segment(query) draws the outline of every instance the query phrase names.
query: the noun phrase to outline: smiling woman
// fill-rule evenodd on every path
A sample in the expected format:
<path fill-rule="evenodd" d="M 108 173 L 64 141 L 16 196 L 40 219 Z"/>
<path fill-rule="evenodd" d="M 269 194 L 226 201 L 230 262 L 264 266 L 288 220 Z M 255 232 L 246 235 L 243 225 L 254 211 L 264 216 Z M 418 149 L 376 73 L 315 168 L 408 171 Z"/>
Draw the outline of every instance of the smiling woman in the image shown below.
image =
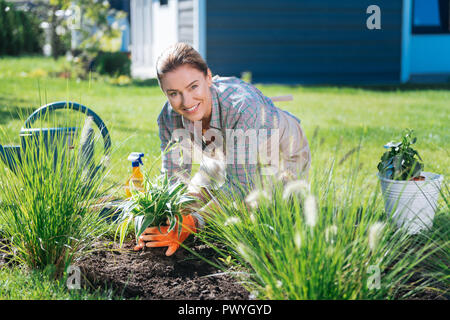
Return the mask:
<path fill-rule="evenodd" d="M 310 154 L 308 142 L 300 125 L 300 120 L 288 113 L 275 107 L 271 99 L 265 96 L 254 86 L 234 77 L 212 77 L 211 71 L 199 53 L 189 45 L 184 43 L 177 43 L 164 51 L 158 59 L 156 68 L 158 80 L 161 88 L 168 100 L 165 104 L 158 118 L 162 151 L 175 141 L 180 129 L 185 130 L 187 135 L 196 142 L 200 127 L 203 153 L 226 146 L 226 151 L 221 149 L 226 156 L 227 175 L 231 184 L 252 185 L 256 174 L 257 164 L 270 165 L 273 170 L 265 172 L 278 173 L 281 169 L 290 172 L 293 177 L 307 177 L 310 164 Z M 171 176 L 181 173 L 189 175 L 191 171 L 191 160 L 187 155 L 181 159 L 173 156 L 178 150 L 164 155 L 162 169 Z M 260 148 L 262 144 L 268 151 L 263 155 Z M 263 139 L 262 131 L 270 138 Z M 211 142 L 215 143 L 208 149 L 207 147 Z"/>
<path fill-rule="evenodd" d="M 226 163 L 216 168 L 226 168 L 227 181 L 220 186 L 223 192 L 238 193 L 242 196 L 253 187 L 259 175 L 275 175 L 289 179 L 303 178 L 307 180 L 311 159 L 309 145 L 300 125 L 300 120 L 291 114 L 275 107 L 271 99 L 263 95 L 256 87 L 237 78 L 213 76 L 202 56 L 189 45 L 184 43 L 177 43 L 164 50 L 157 61 L 156 68 L 158 80 L 161 88 L 168 100 L 165 104 L 158 118 L 159 132 L 163 154 L 162 169 L 170 177 L 182 177 L 189 181 L 192 165 L 192 153 L 195 161 L 199 161 L 201 169 L 205 156 L 219 158 Z M 203 226 L 205 207 L 193 214 L 196 227 Z M 159 240 L 161 246 L 167 245 L 167 241 L 161 236 L 146 236 L 144 231 L 144 240 Z M 200 150 L 201 158 L 196 158 L 196 150 Z M 147 246 L 158 246 L 158 243 L 147 243 Z"/>

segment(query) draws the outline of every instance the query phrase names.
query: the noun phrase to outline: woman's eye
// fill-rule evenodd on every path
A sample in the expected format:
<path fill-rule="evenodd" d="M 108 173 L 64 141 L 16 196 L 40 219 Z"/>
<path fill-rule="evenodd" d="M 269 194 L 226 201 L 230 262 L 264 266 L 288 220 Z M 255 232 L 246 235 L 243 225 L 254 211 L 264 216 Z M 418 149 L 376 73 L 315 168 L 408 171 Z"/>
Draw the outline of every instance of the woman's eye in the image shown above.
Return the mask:
<path fill-rule="evenodd" d="M 195 89 L 199 86 L 198 85 L 194 85 L 190 88 Z"/>

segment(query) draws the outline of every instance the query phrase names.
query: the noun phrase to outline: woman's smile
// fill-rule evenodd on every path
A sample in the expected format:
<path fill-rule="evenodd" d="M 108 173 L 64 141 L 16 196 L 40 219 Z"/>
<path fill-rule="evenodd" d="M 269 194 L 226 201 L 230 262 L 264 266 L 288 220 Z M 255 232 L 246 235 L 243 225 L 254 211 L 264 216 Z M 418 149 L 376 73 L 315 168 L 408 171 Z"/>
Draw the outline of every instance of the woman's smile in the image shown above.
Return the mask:
<path fill-rule="evenodd" d="M 185 108 L 184 111 L 190 114 L 192 114 L 196 112 L 199 108 L 200 104 L 200 102 L 196 104 L 190 108 Z"/>

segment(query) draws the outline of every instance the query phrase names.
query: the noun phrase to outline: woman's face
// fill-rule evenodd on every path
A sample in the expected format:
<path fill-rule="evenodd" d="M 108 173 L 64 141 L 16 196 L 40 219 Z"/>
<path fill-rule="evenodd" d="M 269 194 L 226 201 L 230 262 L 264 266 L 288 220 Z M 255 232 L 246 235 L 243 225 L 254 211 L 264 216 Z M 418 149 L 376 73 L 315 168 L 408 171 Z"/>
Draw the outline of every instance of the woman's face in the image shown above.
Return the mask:
<path fill-rule="evenodd" d="M 210 89 L 212 82 L 212 77 L 209 68 L 207 76 L 206 76 L 200 71 L 188 65 L 183 65 L 172 71 L 165 74 L 161 80 L 161 88 L 166 95 L 171 106 L 176 112 L 191 121 L 209 121 L 211 114 L 212 101 Z"/>

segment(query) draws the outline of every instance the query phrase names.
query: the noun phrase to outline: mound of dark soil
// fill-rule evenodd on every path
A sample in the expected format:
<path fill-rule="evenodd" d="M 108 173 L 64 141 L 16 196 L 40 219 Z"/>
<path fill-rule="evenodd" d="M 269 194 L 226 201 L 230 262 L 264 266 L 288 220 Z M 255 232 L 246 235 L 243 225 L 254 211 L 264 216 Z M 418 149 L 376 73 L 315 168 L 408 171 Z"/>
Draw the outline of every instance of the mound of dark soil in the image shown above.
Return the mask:
<path fill-rule="evenodd" d="M 229 275 L 219 275 L 220 271 L 188 251 L 182 248 L 178 249 L 172 256 L 168 257 L 164 254 L 167 248 L 147 248 L 143 251 L 135 252 L 132 249 L 135 243 L 131 240 L 120 250 L 116 244 L 106 242 L 96 243 L 97 250 L 77 263 L 81 270 L 82 278 L 95 287 L 105 285 L 114 289 L 117 293 L 125 298 L 160 299 L 180 299 L 197 300 L 210 299 L 238 300 L 249 299 L 249 293 Z M 193 242 L 189 247 L 205 259 L 214 260 L 216 255 L 214 250 L 203 244 Z"/>

